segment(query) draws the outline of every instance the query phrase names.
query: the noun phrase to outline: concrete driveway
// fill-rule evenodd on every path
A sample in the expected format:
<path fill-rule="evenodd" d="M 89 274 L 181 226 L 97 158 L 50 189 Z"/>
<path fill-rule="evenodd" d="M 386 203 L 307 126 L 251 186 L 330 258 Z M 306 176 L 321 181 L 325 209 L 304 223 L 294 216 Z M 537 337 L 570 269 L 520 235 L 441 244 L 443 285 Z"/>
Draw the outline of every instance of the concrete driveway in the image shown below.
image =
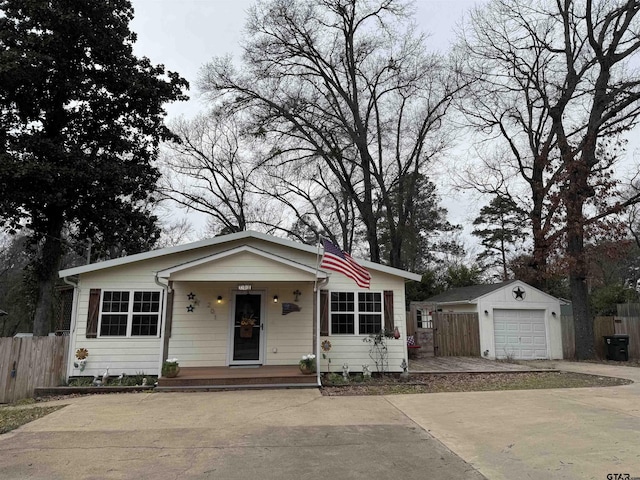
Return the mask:
<path fill-rule="evenodd" d="M 435 394 L 388 396 L 388 400 L 414 421 L 490 479 L 579 479 L 640 478 L 640 368 L 565 362 L 549 362 L 546 366 L 583 373 L 628 378 L 637 383 L 619 387 Z M 619 472 L 629 476 L 607 476 Z"/>
<path fill-rule="evenodd" d="M 485 478 L 408 418 L 384 397 L 323 397 L 316 389 L 308 390 L 274 390 L 196 393 L 153 393 L 92 396 L 74 400 L 67 407 L 0 437 L 0 479 L 208 479 L 374 479 L 462 479 L 477 480 Z"/>
<path fill-rule="evenodd" d="M 630 478 L 640 476 L 640 383 L 620 387 L 550 390 L 429 394 L 379 397 L 323 397 L 315 390 L 288 390 L 194 393 L 153 393 L 95 396 L 75 399 L 64 409 L 0 437 L 0 479 L 54 479 L 189 478 L 246 479 L 251 477 L 289 479 L 391 479 L 608 479 L 607 474 L 628 473 Z M 640 369 L 636 368 L 555 362 L 556 368 L 629 378 L 640 382 Z"/>

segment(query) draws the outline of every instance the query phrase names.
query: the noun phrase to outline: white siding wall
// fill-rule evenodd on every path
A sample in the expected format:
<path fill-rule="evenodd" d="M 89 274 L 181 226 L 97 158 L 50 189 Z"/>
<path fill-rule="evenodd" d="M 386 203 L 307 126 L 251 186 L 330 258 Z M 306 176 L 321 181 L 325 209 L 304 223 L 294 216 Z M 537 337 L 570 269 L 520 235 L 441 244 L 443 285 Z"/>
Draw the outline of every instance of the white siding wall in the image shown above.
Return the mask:
<path fill-rule="evenodd" d="M 168 357 L 179 359 L 181 366 L 228 366 L 228 350 L 231 340 L 231 331 L 233 296 L 237 288 L 237 283 L 178 282 L 174 284 L 174 311 L 172 333 L 169 343 Z M 253 292 L 264 292 L 266 311 L 264 335 L 265 357 L 264 364 L 275 365 L 297 364 L 302 355 L 312 353 L 313 343 L 313 283 L 270 283 L 251 282 Z M 293 293 L 297 289 L 303 292 L 297 303 L 302 310 L 282 316 L 282 302 L 295 303 Z M 197 297 L 191 302 L 186 295 L 193 292 Z M 217 304 L 217 296 L 223 296 L 223 304 Z M 273 295 L 279 296 L 279 303 L 273 303 Z M 190 304 L 194 306 L 194 312 L 188 312 L 187 308 Z"/>
<path fill-rule="evenodd" d="M 388 372 L 402 372 L 401 364 L 403 359 L 407 359 L 406 336 L 406 317 L 404 280 L 391 275 L 374 272 L 370 272 L 372 276 L 370 291 L 383 293 L 384 290 L 394 290 L 394 323 L 401 333 L 400 339 L 387 339 L 388 357 Z M 371 345 L 362 340 L 368 335 L 331 335 L 327 337 L 321 337 L 321 341 L 330 340 L 332 347 L 330 352 L 324 352 L 327 358 L 323 359 L 320 351 L 320 368 L 323 373 L 329 371 L 328 358 L 331 360 L 330 371 L 336 373 L 341 373 L 343 364 L 347 363 L 351 372 L 361 372 L 364 364 L 368 365 L 371 372 L 376 372 L 376 365 L 369 355 Z M 328 286 L 322 288 L 332 291 L 361 291 L 353 281 L 340 273 L 332 272 Z"/>
<path fill-rule="evenodd" d="M 238 283 L 251 283 L 254 290 L 263 290 L 266 296 L 265 349 L 264 363 L 272 365 L 297 364 L 301 356 L 313 352 L 314 308 L 313 276 L 299 270 L 246 252 L 216 262 L 208 267 L 203 265 L 189 271 L 207 281 L 194 282 L 187 271 L 177 275 L 184 281 L 174 281 L 174 309 L 172 333 L 167 357 L 177 357 L 183 366 L 214 366 L 227 364 L 231 316 L 231 296 Z M 90 289 L 113 290 L 127 289 L 146 290 L 162 289 L 155 281 L 156 272 L 247 244 L 287 259 L 315 268 L 316 255 L 256 239 L 244 239 L 236 241 L 160 257 L 80 275 L 79 294 L 70 351 L 69 376 L 101 374 L 108 365 L 113 375 L 141 373 L 158 374 L 162 345 L 162 338 L 86 338 L 88 303 Z M 407 358 L 404 279 L 385 273 L 372 272 L 371 291 L 394 290 L 394 320 L 401 333 L 400 340 L 389 339 L 389 370 L 399 372 L 402 358 Z M 373 372 L 375 367 L 368 354 L 370 345 L 362 341 L 363 336 L 334 336 L 327 337 L 334 346 L 330 354 L 333 372 L 346 361 L 352 371 L 360 371 L 363 364 L 368 364 Z M 341 274 L 333 272 L 327 289 L 339 291 L 359 291 L 354 282 Z M 82 346 L 89 350 L 89 357 L 85 371 L 81 373 L 73 367 L 74 351 Z M 287 302 L 294 303 L 293 292 L 297 289 L 303 292 L 297 303 L 302 310 L 283 316 L 281 304 Z M 188 300 L 186 296 L 192 290 L 200 301 L 192 314 L 187 312 Z M 215 302 L 219 294 L 225 299 L 221 306 Z M 272 304 L 273 295 L 279 295 L 279 304 Z M 321 369 L 327 372 L 327 362 L 321 360 Z M 222 271 L 227 277 L 215 276 Z"/>
<path fill-rule="evenodd" d="M 228 333 L 229 297 L 225 293 L 225 289 L 217 284 L 189 282 L 190 283 L 178 282 L 172 284 L 174 292 L 172 328 L 167 357 L 178 359 L 181 366 L 220 366 L 225 365 Z M 219 305 L 216 303 L 218 295 L 223 295 L 223 303 Z M 194 293 L 195 299 L 190 301 L 187 297 L 189 293 Z M 194 306 L 194 312 L 186 311 L 189 304 Z"/>
<path fill-rule="evenodd" d="M 268 291 L 267 302 L 268 317 L 266 327 L 266 364 L 273 365 L 294 365 L 298 363 L 302 356 L 314 352 L 313 340 L 314 318 L 313 283 L 296 283 L 271 284 Z M 300 312 L 293 312 L 282 316 L 282 306 L 285 302 L 298 304 L 301 308 Z M 294 302 L 294 297 L 293 293 L 296 289 L 302 292 L 298 302 Z M 279 299 L 278 305 L 272 302 L 273 295 L 278 295 Z"/>
<path fill-rule="evenodd" d="M 152 375 L 158 374 L 160 352 L 162 339 L 158 338 L 138 337 L 120 337 L 86 338 L 86 332 L 88 308 L 90 289 L 97 288 L 103 290 L 163 290 L 155 283 L 153 274 L 143 268 L 131 268 L 126 271 L 122 268 L 116 268 L 103 272 L 83 275 L 79 286 L 78 305 L 75 322 L 75 329 L 72 333 L 69 356 L 68 376 L 85 376 L 102 375 L 108 366 L 111 375 L 118 375 L 123 372 L 130 375 L 141 373 Z M 84 371 L 74 368 L 75 352 L 81 346 L 89 350 L 88 360 Z"/>

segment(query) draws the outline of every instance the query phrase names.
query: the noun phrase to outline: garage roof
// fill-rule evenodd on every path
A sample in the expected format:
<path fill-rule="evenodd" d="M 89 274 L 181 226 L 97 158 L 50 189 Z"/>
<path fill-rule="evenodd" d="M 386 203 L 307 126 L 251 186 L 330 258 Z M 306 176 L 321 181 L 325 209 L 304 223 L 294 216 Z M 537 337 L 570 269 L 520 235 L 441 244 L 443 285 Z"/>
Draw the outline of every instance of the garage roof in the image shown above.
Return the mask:
<path fill-rule="evenodd" d="M 510 281 L 493 284 L 488 284 L 476 285 L 451 289 L 432 297 L 428 298 L 424 302 L 436 303 L 440 304 L 447 303 L 457 303 L 466 302 L 470 303 L 478 298 L 516 282 L 516 280 L 510 280 Z"/>

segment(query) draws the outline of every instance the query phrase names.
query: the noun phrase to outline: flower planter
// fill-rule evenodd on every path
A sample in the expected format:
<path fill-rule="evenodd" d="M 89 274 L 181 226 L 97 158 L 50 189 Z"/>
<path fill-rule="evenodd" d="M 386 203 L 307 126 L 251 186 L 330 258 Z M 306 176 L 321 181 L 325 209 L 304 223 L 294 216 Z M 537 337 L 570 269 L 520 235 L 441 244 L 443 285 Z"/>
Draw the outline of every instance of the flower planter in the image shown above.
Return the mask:
<path fill-rule="evenodd" d="M 314 368 L 303 365 L 300 365 L 299 367 L 302 374 L 309 375 L 315 373 L 315 369 Z"/>
<path fill-rule="evenodd" d="M 178 366 L 174 366 L 176 367 L 165 367 L 162 372 L 162 376 L 168 378 L 172 378 L 177 377 L 180 371 L 180 367 Z"/>

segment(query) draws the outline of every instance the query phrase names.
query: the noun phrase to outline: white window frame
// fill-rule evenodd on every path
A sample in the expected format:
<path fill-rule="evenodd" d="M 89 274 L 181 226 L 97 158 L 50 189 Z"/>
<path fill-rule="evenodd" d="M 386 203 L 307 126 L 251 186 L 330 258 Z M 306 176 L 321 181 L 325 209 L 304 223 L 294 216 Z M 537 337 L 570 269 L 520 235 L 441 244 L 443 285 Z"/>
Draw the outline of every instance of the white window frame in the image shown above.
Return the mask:
<path fill-rule="evenodd" d="M 360 333 L 359 314 L 374 315 L 378 314 L 380 317 L 380 328 L 383 329 L 385 324 L 384 323 L 385 300 L 384 296 L 384 292 L 380 291 L 358 290 L 356 291 L 334 290 L 336 291 L 329 291 L 328 305 L 329 335 L 342 336 L 360 336 L 369 335 L 369 333 Z M 354 333 L 333 333 L 333 327 L 332 316 L 334 313 L 353 314 Z M 354 309 L 352 312 L 346 311 L 334 311 L 332 308 L 332 302 L 331 297 L 333 293 L 339 294 L 348 293 L 354 294 Z M 380 296 L 380 302 L 381 308 L 380 312 L 375 312 L 359 311 L 359 294 L 376 294 Z"/>
<path fill-rule="evenodd" d="M 417 328 L 422 329 L 433 329 L 433 322 L 432 311 L 426 308 L 418 308 L 416 312 L 416 318 Z"/>
<path fill-rule="evenodd" d="M 112 339 L 131 338 L 140 339 L 159 338 L 160 336 L 163 317 L 163 290 L 159 289 L 131 289 L 114 288 L 110 289 L 101 289 L 98 328 L 98 338 L 108 338 Z M 114 313 L 127 316 L 127 322 L 126 335 L 102 335 L 101 332 L 102 327 L 103 313 L 107 315 Z M 152 315 L 157 314 L 158 318 L 157 335 L 132 335 L 133 323 L 133 315 L 146 314 Z M 125 292 L 129 293 L 128 308 L 127 312 L 103 312 L 104 297 L 107 292 Z M 158 304 L 159 310 L 156 312 L 133 312 L 134 298 L 136 293 L 159 293 L 159 300 Z"/>

